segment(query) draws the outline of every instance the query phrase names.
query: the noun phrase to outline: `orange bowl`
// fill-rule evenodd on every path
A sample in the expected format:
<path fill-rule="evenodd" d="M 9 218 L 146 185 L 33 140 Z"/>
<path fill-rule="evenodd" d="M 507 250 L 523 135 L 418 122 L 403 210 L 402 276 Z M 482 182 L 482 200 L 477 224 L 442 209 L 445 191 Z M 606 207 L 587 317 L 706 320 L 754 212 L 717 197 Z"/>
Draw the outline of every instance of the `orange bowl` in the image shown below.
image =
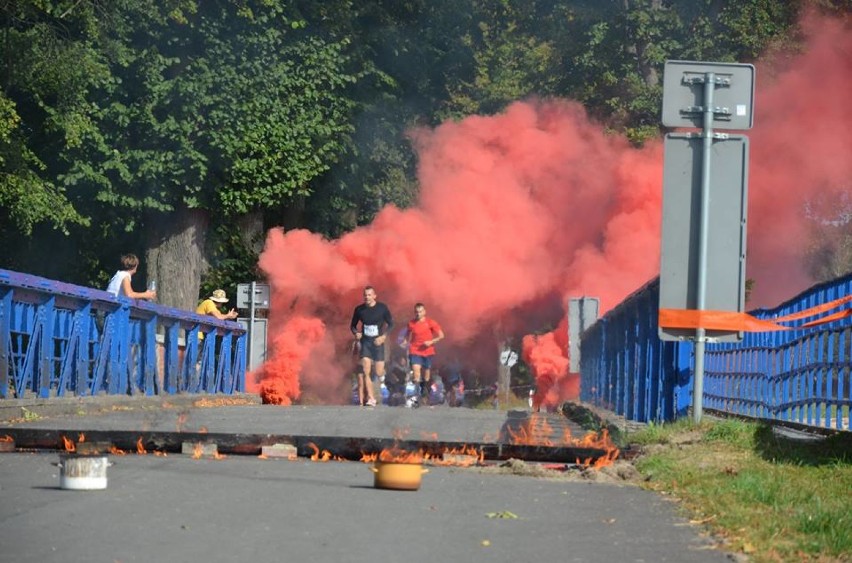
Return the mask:
<path fill-rule="evenodd" d="M 403 490 L 418 490 L 421 484 L 422 474 L 427 473 L 428 469 L 423 468 L 420 464 L 392 462 L 376 461 L 371 469 L 374 474 L 374 487 L 382 489 Z"/>

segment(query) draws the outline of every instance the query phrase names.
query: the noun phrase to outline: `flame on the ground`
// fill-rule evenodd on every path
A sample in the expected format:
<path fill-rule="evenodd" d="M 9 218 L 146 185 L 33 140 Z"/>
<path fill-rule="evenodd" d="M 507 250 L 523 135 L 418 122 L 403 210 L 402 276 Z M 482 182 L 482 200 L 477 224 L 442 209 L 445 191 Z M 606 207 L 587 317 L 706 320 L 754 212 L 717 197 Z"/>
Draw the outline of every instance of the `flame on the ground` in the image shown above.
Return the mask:
<path fill-rule="evenodd" d="M 596 448 L 604 450 L 605 454 L 597 458 L 590 458 L 583 460 L 577 460 L 577 464 L 595 469 L 599 469 L 613 464 L 620 454 L 620 450 L 612 443 L 607 429 L 603 429 L 600 434 L 592 432 L 589 433 L 577 444 L 583 447 Z"/>
<path fill-rule="evenodd" d="M 603 450 L 603 455 L 582 460 L 577 459 L 577 464 L 596 469 L 610 465 L 618 458 L 620 452 L 610 438 L 608 431 L 604 429 L 600 433 L 590 432 L 580 438 L 574 438 L 569 428 L 565 428 L 560 437 L 548 421 L 545 415 L 538 413 L 532 413 L 528 418 L 521 422 L 517 428 L 505 428 L 505 435 L 511 445 L 555 447 L 576 447 Z"/>
<path fill-rule="evenodd" d="M 111 445 L 109 452 L 115 455 L 126 455 L 127 452 L 115 446 L 116 445 Z"/>
<path fill-rule="evenodd" d="M 195 459 L 199 459 L 202 457 L 203 451 L 203 445 L 200 443 L 195 443 L 193 450 L 192 458 Z"/>
<path fill-rule="evenodd" d="M 384 449 L 379 452 L 375 452 L 371 453 L 363 452 L 360 461 L 367 463 L 371 463 L 377 461 L 399 463 L 405 463 L 418 464 L 422 463 L 426 456 L 422 449 L 415 451 L 405 450 L 395 445 Z"/>
<path fill-rule="evenodd" d="M 153 455 L 160 457 L 167 457 L 167 452 L 159 450 L 154 450 L 152 451 Z"/>
<path fill-rule="evenodd" d="M 468 445 L 464 445 L 458 448 L 446 448 L 437 456 L 429 456 L 430 463 L 436 465 L 459 466 L 467 467 L 484 462 L 484 451 L 473 446 Z"/>
<path fill-rule="evenodd" d="M 143 440 L 141 436 L 140 436 L 137 441 L 136 446 L 137 454 L 146 454 L 148 453 L 143 444 Z"/>
<path fill-rule="evenodd" d="M 86 438 L 84 433 L 80 433 L 78 436 L 77 444 L 82 443 L 86 441 Z"/>
<path fill-rule="evenodd" d="M 61 437 L 63 441 L 64 445 L 64 448 L 66 452 L 75 452 L 76 450 L 76 445 L 73 441 L 62 435 Z"/>
<path fill-rule="evenodd" d="M 0 438 L 0 442 L 12 442 L 13 440 L 13 438 L 9 435 L 5 435 L 1 437 Z"/>
<path fill-rule="evenodd" d="M 326 450 L 320 450 L 318 446 L 311 442 L 306 445 L 314 451 L 310 458 L 313 461 L 327 462 L 328 461 L 346 461 L 345 459 L 339 456 L 333 455 L 330 451 Z"/>
<path fill-rule="evenodd" d="M 262 453 L 257 456 L 258 459 L 266 460 L 269 459 L 268 456 Z"/>

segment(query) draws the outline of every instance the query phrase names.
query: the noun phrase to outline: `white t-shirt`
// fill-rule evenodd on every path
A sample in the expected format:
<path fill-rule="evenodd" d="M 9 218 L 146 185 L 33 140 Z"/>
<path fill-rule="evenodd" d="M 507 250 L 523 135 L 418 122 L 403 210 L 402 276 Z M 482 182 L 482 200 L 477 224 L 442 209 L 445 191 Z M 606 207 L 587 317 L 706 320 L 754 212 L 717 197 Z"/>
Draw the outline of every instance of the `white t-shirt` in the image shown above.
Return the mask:
<path fill-rule="evenodd" d="M 130 279 L 131 275 L 128 271 L 120 270 L 115 274 L 110 281 L 106 291 L 112 294 L 116 297 L 120 295 L 124 296 L 123 287 L 123 281 L 125 278 Z"/>

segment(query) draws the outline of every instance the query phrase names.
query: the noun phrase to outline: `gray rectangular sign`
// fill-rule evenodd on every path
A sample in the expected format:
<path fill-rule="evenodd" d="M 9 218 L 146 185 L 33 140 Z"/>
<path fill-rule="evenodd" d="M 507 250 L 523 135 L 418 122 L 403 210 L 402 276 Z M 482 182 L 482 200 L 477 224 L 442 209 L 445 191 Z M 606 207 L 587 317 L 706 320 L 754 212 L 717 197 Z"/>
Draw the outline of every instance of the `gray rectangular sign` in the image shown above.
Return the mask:
<path fill-rule="evenodd" d="M 270 306 L 270 292 L 268 284 L 255 283 L 254 309 L 268 309 Z M 251 284 L 238 284 L 237 289 L 237 297 L 236 301 L 238 309 L 249 309 L 251 304 Z"/>
<path fill-rule="evenodd" d="M 666 61 L 664 69 L 663 86 L 663 103 L 662 122 L 665 127 L 703 128 L 704 85 L 706 73 L 714 72 L 716 82 L 713 94 L 712 106 L 714 110 L 713 127 L 724 130 L 741 130 L 750 129 L 753 124 L 754 92 L 754 80 L 755 70 L 753 65 L 734 63 L 717 63 L 686 61 Z"/>
<path fill-rule="evenodd" d="M 748 137 L 731 135 L 728 139 L 715 139 L 712 148 L 709 194 L 705 310 L 744 312 L 748 152 Z M 700 135 L 668 134 L 665 139 L 660 286 L 660 309 L 697 309 L 699 234 L 701 212 L 701 168 L 703 141 Z M 659 335 L 662 340 L 679 340 L 696 336 L 694 329 L 659 328 Z M 706 336 L 728 342 L 741 340 L 742 333 L 708 330 Z"/>

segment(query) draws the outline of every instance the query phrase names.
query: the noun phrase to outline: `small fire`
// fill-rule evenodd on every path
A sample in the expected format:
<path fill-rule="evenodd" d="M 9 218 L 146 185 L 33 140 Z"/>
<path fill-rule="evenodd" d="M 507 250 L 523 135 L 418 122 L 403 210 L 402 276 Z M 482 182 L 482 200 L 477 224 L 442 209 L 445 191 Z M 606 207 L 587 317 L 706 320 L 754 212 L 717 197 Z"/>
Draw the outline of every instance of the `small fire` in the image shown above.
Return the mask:
<path fill-rule="evenodd" d="M 620 453 L 618 449 L 612 442 L 606 429 L 598 433 L 590 432 L 578 440 L 571 433 L 570 428 L 564 428 L 560 436 L 547 420 L 546 415 L 539 413 L 533 413 L 529 418 L 523 421 L 515 428 L 505 428 L 505 436 L 512 445 L 558 447 L 574 447 L 598 449 L 604 451 L 603 456 L 576 461 L 578 465 L 598 469 L 612 464 Z"/>
<path fill-rule="evenodd" d="M 411 451 L 404 450 L 395 446 L 393 447 L 383 449 L 378 455 L 378 460 L 383 462 L 406 463 L 418 464 L 422 463 L 425 457 L 423 450 Z"/>
<path fill-rule="evenodd" d="M 154 450 L 153 452 L 152 450 L 153 455 L 160 457 L 167 457 L 167 452 L 159 450 Z"/>
<path fill-rule="evenodd" d="M 315 452 L 310 456 L 311 461 L 315 461 L 326 462 L 331 460 L 336 461 L 346 461 L 345 458 L 338 456 L 333 455 L 330 451 L 326 450 L 321 451 L 315 444 L 309 442 L 307 445 Z"/>
<path fill-rule="evenodd" d="M 461 466 L 465 467 L 484 462 L 484 451 L 468 445 L 465 445 L 459 448 L 448 448 L 443 451 L 439 457 L 431 459 L 431 463 L 438 465 L 446 465 Z"/>
<path fill-rule="evenodd" d="M 613 447 L 608 449 L 605 455 L 593 460 L 585 460 L 582 465 L 585 467 L 590 467 L 593 469 L 598 469 L 612 465 L 621 453 L 617 448 Z"/>
<path fill-rule="evenodd" d="M 202 457 L 203 453 L 203 445 L 200 443 L 196 443 L 193 448 L 193 452 L 192 457 L 194 459 L 199 459 Z"/>
<path fill-rule="evenodd" d="M 64 444 L 64 448 L 66 452 L 75 452 L 76 450 L 76 446 L 74 442 L 63 435 L 62 438 Z"/>
<path fill-rule="evenodd" d="M 268 456 L 262 453 L 257 456 L 258 459 L 265 460 L 269 459 Z"/>
<path fill-rule="evenodd" d="M 517 429 L 505 428 L 508 435 L 509 442 L 514 445 L 537 446 L 544 446 L 551 447 L 557 445 L 566 445 L 571 443 L 569 430 L 568 434 L 568 438 L 564 440 L 565 444 L 554 444 L 550 437 L 553 433 L 553 428 L 548 422 L 545 417 L 537 413 L 533 413 L 529 418 L 524 421 Z"/>
<path fill-rule="evenodd" d="M 5 435 L 1 437 L 0 438 L 0 442 L 12 442 L 13 440 L 13 438 L 9 435 Z"/>
<path fill-rule="evenodd" d="M 143 441 L 141 436 L 137 441 L 136 446 L 137 454 L 146 454 L 148 453 L 143 444 Z"/>
<path fill-rule="evenodd" d="M 119 448 L 114 445 L 112 445 L 109 450 L 112 454 L 121 456 L 126 455 L 127 452 Z"/>
<path fill-rule="evenodd" d="M 182 432 L 183 427 L 186 422 L 188 416 L 186 413 L 182 413 L 178 415 L 176 423 L 176 431 L 178 432 Z"/>
<path fill-rule="evenodd" d="M 198 430 L 199 433 L 208 433 L 208 429 L 204 426 L 201 426 Z"/>
<path fill-rule="evenodd" d="M 613 464 L 620 454 L 618 448 L 612 443 L 607 430 L 603 429 L 600 434 L 591 432 L 578 441 L 578 446 L 603 449 L 606 454 L 595 459 L 577 460 L 576 463 L 584 467 L 590 467 L 594 469 L 599 469 Z"/>
<path fill-rule="evenodd" d="M 86 438 L 84 433 L 80 433 L 78 436 L 77 444 L 82 443 L 86 441 Z"/>

